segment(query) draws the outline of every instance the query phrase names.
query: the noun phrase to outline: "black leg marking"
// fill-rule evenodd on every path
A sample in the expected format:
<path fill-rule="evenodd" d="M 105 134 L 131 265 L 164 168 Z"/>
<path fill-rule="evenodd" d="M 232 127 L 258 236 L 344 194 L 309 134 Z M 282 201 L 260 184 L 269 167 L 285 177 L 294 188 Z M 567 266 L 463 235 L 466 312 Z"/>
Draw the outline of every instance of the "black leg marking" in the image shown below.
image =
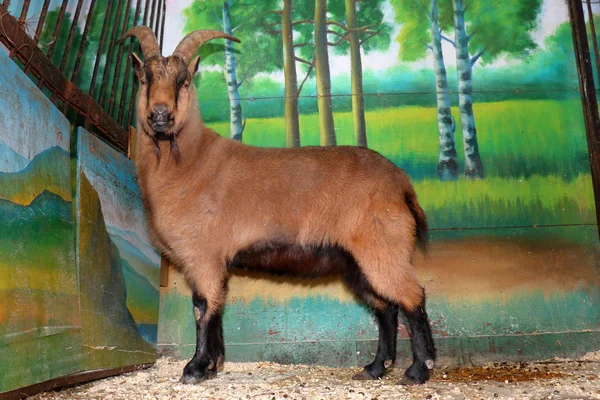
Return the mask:
<path fill-rule="evenodd" d="M 210 358 L 214 363 L 215 372 L 222 369 L 224 360 L 224 346 L 222 322 L 222 317 L 221 313 L 216 314 L 210 319 L 208 329 L 208 343 Z"/>
<path fill-rule="evenodd" d="M 390 304 L 387 308 L 381 311 L 375 311 L 376 316 L 379 328 L 379 337 L 377 350 L 375 360 L 370 364 L 364 367 L 362 372 L 354 376 L 354 379 L 376 379 L 380 378 L 385 374 L 386 370 L 394 364 L 396 357 L 397 331 L 398 323 L 398 317 L 399 307 L 395 305 Z"/>
<path fill-rule="evenodd" d="M 430 370 L 433 369 L 436 357 L 436 351 L 433 340 L 430 327 L 425 309 L 425 299 L 422 304 L 411 311 L 407 310 L 403 310 L 409 325 L 411 335 L 413 356 L 413 364 L 406 370 L 404 379 L 400 383 L 407 384 L 424 383 L 429 378 Z"/>
<path fill-rule="evenodd" d="M 375 360 L 370 364 L 364 367 L 363 371 L 355 375 L 353 379 L 360 380 L 377 379 L 382 377 L 390 366 L 392 366 L 396 358 L 396 350 L 399 307 L 382 298 L 374 290 L 351 256 L 348 260 L 348 271 L 344 277 L 346 283 L 357 297 L 372 308 L 378 321 L 379 333 L 378 345 Z M 382 309 L 378 309 L 374 307 L 374 302 L 386 306 Z"/>
<path fill-rule="evenodd" d="M 219 355 L 222 353 L 223 346 L 221 316 L 219 312 L 206 319 L 206 312 L 207 306 L 206 299 L 202 297 L 198 294 L 194 293 L 192 298 L 194 307 L 194 316 L 196 320 L 196 351 L 193 357 L 184 368 L 184 372 L 180 382 L 188 384 L 198 383 L 216 375 Z"/>

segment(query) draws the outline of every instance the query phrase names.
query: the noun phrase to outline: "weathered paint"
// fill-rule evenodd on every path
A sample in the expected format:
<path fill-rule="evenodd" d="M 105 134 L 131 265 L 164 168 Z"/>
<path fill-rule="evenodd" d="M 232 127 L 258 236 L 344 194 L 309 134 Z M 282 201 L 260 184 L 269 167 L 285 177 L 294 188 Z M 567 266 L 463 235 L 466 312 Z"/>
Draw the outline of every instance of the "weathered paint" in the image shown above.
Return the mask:
<path fill-rule="evenodd" d="M 141 195 L 135 179 L 135 169 L 133 163 L 80 127 L 78 133 L 78 196 L 77 200 L 78 226 L 78 256 L 80 273 L 82 314 L 87 316 L 82 325 L 85 367 L 90 369 L 109 368 L 152 362 L 156 359 L 155 347 L 158 316 L 159 256 L 149 243 L 142 207 Z"/>
<path fill-rule="evenodd" d="M 67 120 L 16 65 L 0 50 L 0 184 L 0 326 L 0 393 L 86 370 L 103 369 L 153 362 L 156 358 L 156 345 L 158 309 L 158 255 L 149 243 L 133 163 L 85 131 L 80 129 L 76 139 L 77 149 L 71 149 L 71 126 Z"/>
<path fill-rule="evenodd" d="M 546 228 L 522 228 L 460 232 L 433 232 L 430 254 L 416 259 L 419 276 L 428 293 L 427 306 L 440 357 L 445 364 L 534 359 L 581 354 L 600 347 L 600 305 L 599 246 L 595 225 L 574 227 Z M 224 314 L 224 333 L 227 360 L 247 361 L 270 360 L 282 362 L 354 366 L 371 362 L 377 345 L 377 329 L 373 318 L 363 306 L 357 304 L 341 283 L 335 279 L 308 281 L 299 279 L 269 278 L 263 275 L 243 273 L 233 275 L 229 284 L 229 295 Z M 163 354 L 186 358 L 192 355 L 195 347 L 195 332 L 190 292 L 180 274 L 173 276 L 172 289 L 162 288 L 161 301 L 162 322 L 159 328 L 159 348 Z M 410 345 L 405 325 L 399 325 L 399 362 L 410 359 Z"/>
<path fill-rule="evenodd" d="M 79 371 L 81 367 L 81 322 L 72 211 L 69 132 L 70 126 L 68 121 L 5 54 L 0 50 L 0 222 L 0 326 L 0 393 Z"/>

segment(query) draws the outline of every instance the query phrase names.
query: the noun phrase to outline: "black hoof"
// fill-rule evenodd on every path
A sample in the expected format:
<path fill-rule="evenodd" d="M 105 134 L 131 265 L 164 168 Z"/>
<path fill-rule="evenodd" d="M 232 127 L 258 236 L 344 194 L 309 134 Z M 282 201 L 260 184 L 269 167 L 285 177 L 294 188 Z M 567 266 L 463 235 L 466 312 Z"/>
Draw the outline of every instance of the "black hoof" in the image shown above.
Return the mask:
<path fill-rule="evenodd" d="M 205 380 L 212 378 L 216 376 L 216 369 L 210 369 L 209 366 L 204 366 L 197 364 L 193 360 L 188 363 L 184 369 L 183 374 L 179 381 L 180 383 L 187 384 L 196 384 L 200 383 Z"/>
<path fill-rule="evenodd" d="M 400 382 L 400 384 L 405 385 L 411 385 L 422 384 L 426 382 L 429 378 L 430 369 L 424 363 L 418 362 L 414 362 L 405 372 L 403 379 Z"/>
<path fill-rule="evenodd" d="M 363 371 L 360 372 L 353 376 L 353 380 L 374 380 L 382 378 L 390 369 L 394 364 L 394 360 L 390 359 L 383 362 L 374 362 L 364 367 Z"/>
<path fill-rule="evenodd" d="M 421 384 L 424 382 L 418 382 L 406 376 L 404 376 L 399 382 L 398 384 L 404 386 L 412 386 Z"/>
<path fill-rule="evenodd" d="M 378 378 L 372 375 L 367 371 L 366 370 L 362 370 L 362 371 L 356 374 L 351 378 L 354 380 L 374 380 Z"/>

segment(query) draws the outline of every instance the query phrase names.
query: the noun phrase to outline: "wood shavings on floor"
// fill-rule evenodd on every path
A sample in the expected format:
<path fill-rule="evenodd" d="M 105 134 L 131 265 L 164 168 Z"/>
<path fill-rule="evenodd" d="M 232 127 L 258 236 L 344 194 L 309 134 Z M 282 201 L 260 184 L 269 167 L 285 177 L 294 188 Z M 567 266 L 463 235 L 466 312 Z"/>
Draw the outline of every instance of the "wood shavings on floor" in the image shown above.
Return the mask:
<path fill-rule="evenodd" d="M 186 362 L 164 358 L 158 360 L 155 367 L 90 383 L 56 392 L 42 393 L 32 398 L 38 400 L 81 399 L 157 399 L 243 399 L 287 400 L 340 399 L 427 399 L 517 399 L 521 400 L 600 399 L 600 352 L 594 352 L 576 360 L 568 359 L 557 359 L 534 363 L 496 363 L 478 367 L 451 369 L 438 368 L 429 382 L 424 385 L 406 387 L 397 384 L 403 371 L 393 370 L 379 381 L 355 381 L 350 378 L 361 369 L 355 368 L 335 368 L 300 365 L 281 365 L 267 362 L 255 363 L 225 363 L 225 369 L 214 378 L 197 385 L 182 385 L 178 380 Z"/>

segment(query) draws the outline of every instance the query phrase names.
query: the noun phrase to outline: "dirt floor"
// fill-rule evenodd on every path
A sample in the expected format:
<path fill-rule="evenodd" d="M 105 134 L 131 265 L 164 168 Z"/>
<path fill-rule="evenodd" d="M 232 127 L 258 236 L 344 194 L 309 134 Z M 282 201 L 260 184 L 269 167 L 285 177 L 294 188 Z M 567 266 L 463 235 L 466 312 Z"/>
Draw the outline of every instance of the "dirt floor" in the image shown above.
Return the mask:
<path fill-rule="evenodd" d="M 225 369 L 215 378 L 196 385 L 184 385 L 177 382 L 186 361 L 177 361 L 165 358 L 159 359 L 156 365 L 148 369 L 90 383 L 58 392 L 42 393 L 32 399 L 255 399 L 277 400 L 282 399 L 452 399 L 537 399 L 600 399 L 600 352 L 594 352 L 576 360 L 558 359 L 534 363 L 499 363 L 478 367 L 451 369 L 438 368 L 427 384 L 409 387 L 397 385 L 403 371 L 393 370 L 383 379 L 376 381 L 355 381 L 350 378 L 358 369 L 294 365 L 282 365 L 271 363 L 225 363 Z"/>

